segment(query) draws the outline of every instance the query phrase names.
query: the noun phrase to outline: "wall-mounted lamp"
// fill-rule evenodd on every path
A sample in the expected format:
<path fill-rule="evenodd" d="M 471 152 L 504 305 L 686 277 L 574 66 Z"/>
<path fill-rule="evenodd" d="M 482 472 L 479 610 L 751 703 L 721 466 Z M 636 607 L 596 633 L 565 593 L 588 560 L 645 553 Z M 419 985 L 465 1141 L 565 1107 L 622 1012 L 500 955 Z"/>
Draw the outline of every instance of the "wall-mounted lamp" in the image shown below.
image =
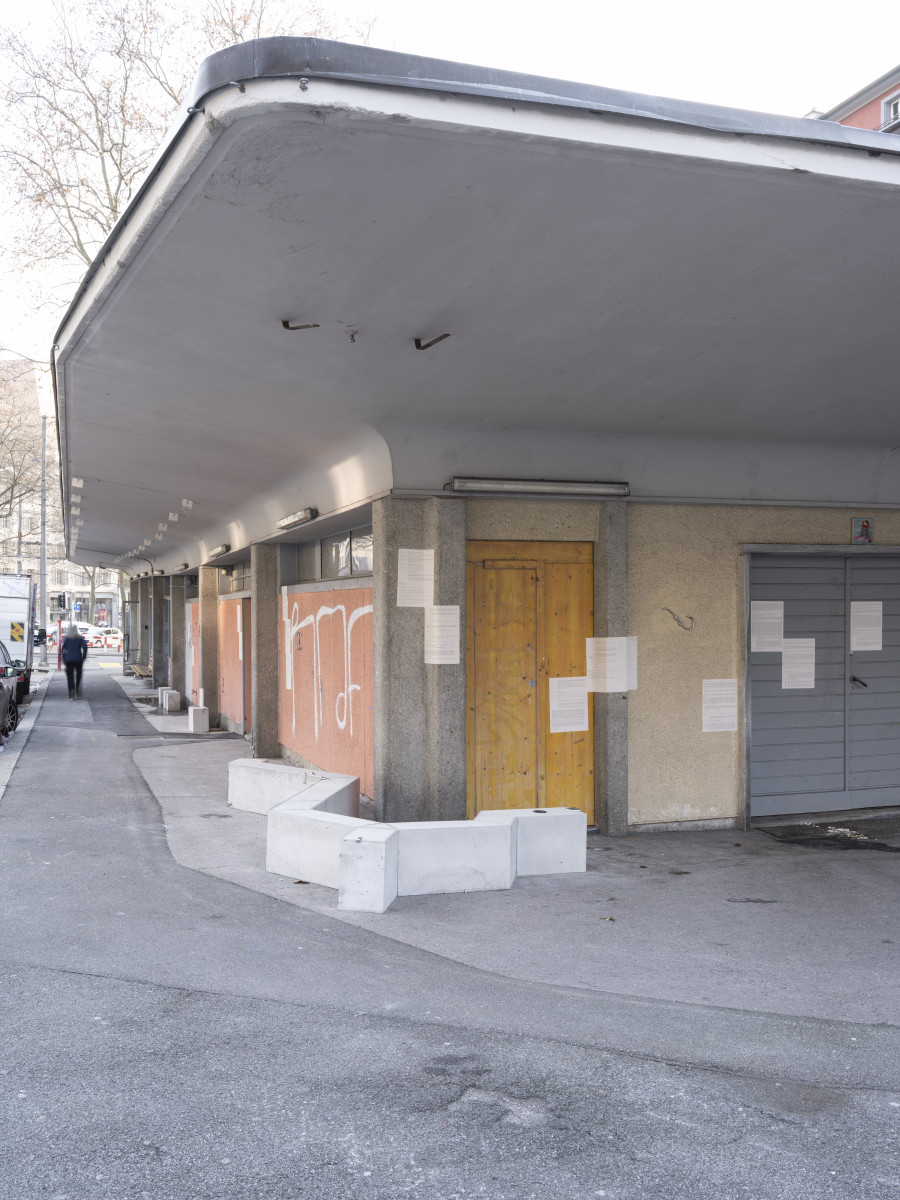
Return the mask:
<path fill-rule="evenodd" d="M 309 507 L 283 518 L 276 523 L 278 529 L 283 530 L 307 523 L 317 518 L 319 514 L 317 508 Z"/>
<path fill-rule="evenodd" d="M 178 572 L 182 572 L 188 570 L 189 564 L 185 562 L 178 565 L 175 569 Z"/>
<path fill-rule="evenodd" d="M 575 481 L 453 477 L 450 484 L 451 491 L 466 493 L 495 493 L 553 495 L 583 497 L 600 496 L 626 496 L 630 494 L 630 485 L 623 482 Z"/>
<path fill-rule="evenodd" d="M 154 569 L 154 574 L 158 576 L 162 576 L 166 573 L 164 569 Z"/>
<path fill-rule="evenodd" d="M 209 552 L 209 557 L 214 558 L 219 557 L 230 552 L 231 548 L 230 544 L 224 543 L 223 544 L 215 548 Z"/>

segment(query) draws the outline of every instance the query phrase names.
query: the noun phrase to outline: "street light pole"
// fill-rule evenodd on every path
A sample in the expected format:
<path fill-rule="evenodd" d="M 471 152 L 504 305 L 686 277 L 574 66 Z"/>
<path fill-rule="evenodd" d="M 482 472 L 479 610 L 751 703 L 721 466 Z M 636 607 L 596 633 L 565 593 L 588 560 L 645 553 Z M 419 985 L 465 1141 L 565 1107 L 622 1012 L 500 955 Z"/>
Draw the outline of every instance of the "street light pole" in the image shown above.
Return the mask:
<path fill-rule="evenodd" d="M 46 630 L 48 609 L 47 602 L 47 555 L 46 532 L 46 432 L 47 418 L 45 414 L 42 418 L 41 486 L 41 530 L 40 587 L 41 602 L 40 609 L 40 627 Z M 40 666 L 45 669 L 48 665 L 47 646 L 47 641 L 46 636 L 41 646 Z"/>

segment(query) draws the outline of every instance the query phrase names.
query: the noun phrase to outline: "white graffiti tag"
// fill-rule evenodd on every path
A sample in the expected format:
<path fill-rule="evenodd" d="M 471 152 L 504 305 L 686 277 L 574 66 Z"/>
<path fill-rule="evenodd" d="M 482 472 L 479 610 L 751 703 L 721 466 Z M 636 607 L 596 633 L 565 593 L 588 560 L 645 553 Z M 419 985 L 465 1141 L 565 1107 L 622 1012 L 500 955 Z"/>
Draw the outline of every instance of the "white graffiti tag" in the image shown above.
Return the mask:
<path fill-rule="evenodd" d="M 373 605 L 364 605 L 353 610 L 348 619 L 346 606 L 341 604 L 331 607 L 322 605 L 315 615 L 310 614 L 300 621 L 298 603 L 294 602 L 288 616 L 286 596 L 283 611 L 285 643 L 285 687 L 292 692 L 292 732 L 296 733 L 296 690 L 294 686 L 294 650 L 300 648 L 303 628 L 311 626 L 313 649 L 313 678 L 314 726 L 316 741 L 325 722 L 325 716 L 321 693 L 323 688 L 320 625 L 323 618 L 340 614 L 343 624 L 343 689 L 335 699 L 334 718 L 341 732 L 349 727 L 349 735 L 353 737 L 353 693 L 360 690 L 360 685 L 353 681 L 352 644 L 352 630 L 357 621 L 373 611 Z"/>

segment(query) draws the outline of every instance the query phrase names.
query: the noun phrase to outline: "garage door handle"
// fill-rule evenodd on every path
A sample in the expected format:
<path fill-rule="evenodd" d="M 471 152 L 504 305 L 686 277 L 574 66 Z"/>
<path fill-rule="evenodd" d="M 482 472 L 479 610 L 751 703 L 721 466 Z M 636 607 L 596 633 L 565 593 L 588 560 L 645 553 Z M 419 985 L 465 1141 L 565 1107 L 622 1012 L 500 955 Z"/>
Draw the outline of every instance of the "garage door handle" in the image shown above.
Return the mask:
<path fill-rule="evenodd" d="M 852 684 L 856 683 L 864 687 L 868 687 L 868 684 L 854 675 L 850 675 L 850 683 Z"/>

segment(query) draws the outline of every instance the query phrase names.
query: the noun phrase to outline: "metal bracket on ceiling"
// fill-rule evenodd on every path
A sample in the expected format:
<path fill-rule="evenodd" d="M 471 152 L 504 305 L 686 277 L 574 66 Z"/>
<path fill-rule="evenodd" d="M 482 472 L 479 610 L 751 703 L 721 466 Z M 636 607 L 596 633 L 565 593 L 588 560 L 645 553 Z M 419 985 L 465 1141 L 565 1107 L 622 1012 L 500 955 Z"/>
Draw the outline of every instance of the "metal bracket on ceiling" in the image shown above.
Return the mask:
<path fill-rule="evenodd" d="M 283 319 L 281 323 L 284 329 L 292 331 L 301 330 L 320 327 L 318 323 L 312 323 L 296 325 L 292 325 L 289 321 Z"/>
<path fill-rule="evenodd" d="M 421 338 L 415 338 L 414 341 L 415 348 L 418 350 L 426 350 L 437 344 L 450 336 L 450 333 L 444 333 L 427 342 L 422 342 Z"/>

